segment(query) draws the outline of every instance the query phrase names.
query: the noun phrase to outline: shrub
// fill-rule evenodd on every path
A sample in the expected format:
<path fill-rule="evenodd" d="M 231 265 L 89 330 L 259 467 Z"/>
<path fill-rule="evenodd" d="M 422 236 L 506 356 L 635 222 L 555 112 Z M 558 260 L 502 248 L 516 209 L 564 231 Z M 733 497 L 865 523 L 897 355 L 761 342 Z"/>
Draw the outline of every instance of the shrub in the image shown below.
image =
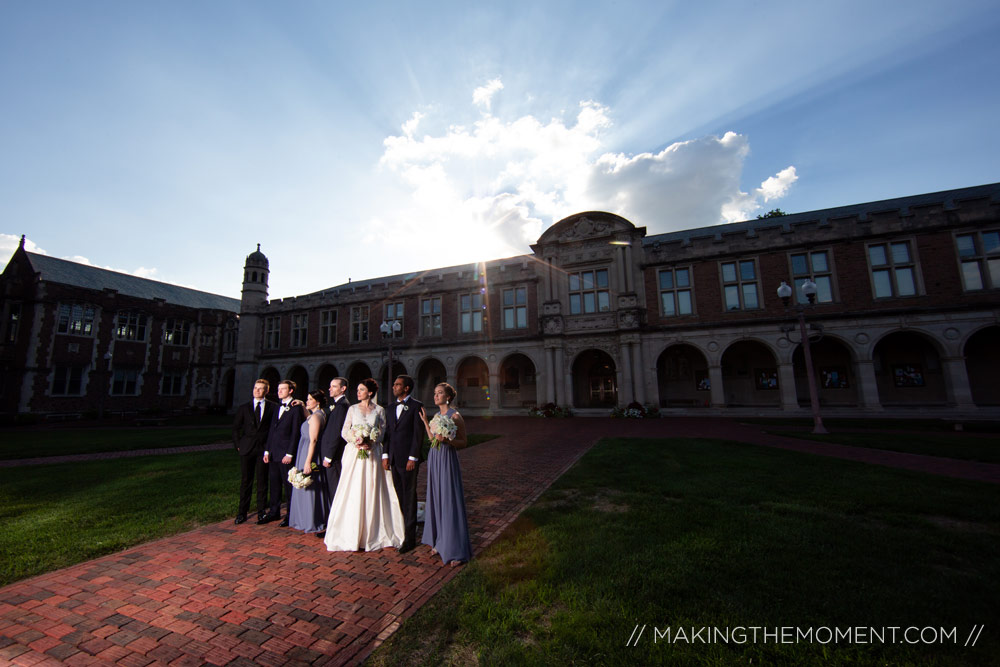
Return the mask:
<path fill-rule="evenodd" d="M 573 416 L 572 411 L 567 407 L 560 407 L 551 402 L 541 406 L 534 406 L 529 409 L 529 416 L 547 418 L 563 418 Z"/>
<path fill-rule="evenodd" d="M 646 418 L 656 418 L 660 417 L 658 408 L 654 406 L 644 406 L 637 402 L 633 401 L 623 408 L 619 407 L 615 407 L 611 413 L 611 417 L 616 418 L 633 418 L 637 419 Z"/>

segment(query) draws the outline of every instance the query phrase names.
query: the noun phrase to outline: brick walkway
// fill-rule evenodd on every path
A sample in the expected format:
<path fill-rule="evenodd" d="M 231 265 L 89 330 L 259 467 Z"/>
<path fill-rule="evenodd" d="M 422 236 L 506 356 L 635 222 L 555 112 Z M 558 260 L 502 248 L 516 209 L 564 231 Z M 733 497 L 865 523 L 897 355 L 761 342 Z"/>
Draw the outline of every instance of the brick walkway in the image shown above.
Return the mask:
<path fill-rule="evenodd" d="M 393 549 L 372 553 L 328 553 L 317 538 L 272 525 L 236 525 L 226 521 L 0 588 L 0 661 L 13 664 L 124 665 L 333 665 L 358 663 L 462 568 L 443 567 L 425 546 L 401 557 Z M 506 418 L 470 420 L 470 431 L 501 434 L 501 438 L 461 452 L 474 553 L 480 553 L 525 508 L 604 434 L 667 437 L 717 437 L 983 481 L 1000 482 L 1000 466 L 807 442 L 767 435 L 759 428 L 721 419 L 677 418 L 644 421 L 595 419 L 543 420 Z"/>

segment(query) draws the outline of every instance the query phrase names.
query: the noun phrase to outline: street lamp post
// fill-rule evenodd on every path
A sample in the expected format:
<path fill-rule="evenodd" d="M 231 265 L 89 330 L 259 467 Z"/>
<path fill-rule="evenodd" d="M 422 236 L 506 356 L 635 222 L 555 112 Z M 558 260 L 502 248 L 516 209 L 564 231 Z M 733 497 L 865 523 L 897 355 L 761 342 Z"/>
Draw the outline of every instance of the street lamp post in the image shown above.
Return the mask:
<path fill-rule="evenodd" d="M 817 291 L 816 285 L 812 280 L 807 278 L 801 286 L 802 292 L 808 300 L 808 304 L 796 303 L 795 308 L 797 315 L 800 335 L 805 361 L 811 407 L 814 423 L 813 434 L 828 434 L 827 430 L 823 424 L 819 406 L 818 393 L 814 371 L 809 336 L 805 319 L 805 309 L 814 305 Z M 787 310 L 793 289 L 783 280 L 777 290 L 777 294 Z M 787 335 L 793 330 L 794 326 L 781 327 L 787 341 L 794 342 Z M 822 328 L 817 325 L 812 325 L 812 328 L 818 328 L 821 332 Z"/>
<path fill-rule="evenodd" d="M 391 324 L 387 321 L 383 321 L 380 326 L 380 330 L 384 338 L 388 338 L 388 362 L 387 369 L 386 398 L 387 404 L 392 395 L 391 388 L 393 380 L 392 376 L 393 370 L 393 361 L 392 342 L 395 335 L 401 330 L 401 326 L 398 320 L 393 320 Z"/>

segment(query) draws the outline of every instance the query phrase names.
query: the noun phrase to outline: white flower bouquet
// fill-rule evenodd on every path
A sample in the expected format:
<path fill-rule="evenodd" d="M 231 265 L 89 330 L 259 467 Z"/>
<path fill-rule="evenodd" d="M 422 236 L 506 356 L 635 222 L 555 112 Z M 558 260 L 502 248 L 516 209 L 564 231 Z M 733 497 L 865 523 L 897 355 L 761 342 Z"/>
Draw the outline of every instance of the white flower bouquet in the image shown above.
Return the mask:
<path fill-rule="evenodd" d="M 453 440 L 457 434 L 457 426 L 453 420 L 449 417 L 439 413 L 433 417 L 429 425 L 431 436 L 440 436 L 444 440 Z M 440 447 L 441 442 L 437 438 L 431 437 L 431 447 L 436 449 Z"/>
<path fill-rule="evenodd" d="M 370 445 L 374 443 L 378 439 L 380 432 L 378 428 L 365 422 L 362 422 L 352 425 L 351 432 L 354 443 L 358 448 L 357 459 L 369 459 L 369 453 L 368 449 L 362 447 L 366 442 Z"/>
<path fill-rule="evenodd" d="M 306 475 L 295 467 L 293 467 L 289 471 L 288 478 L 289 483 L 295 488 L 300 489 L 306 489 L 312 484 L 313 480 L 312 475 Z"/>

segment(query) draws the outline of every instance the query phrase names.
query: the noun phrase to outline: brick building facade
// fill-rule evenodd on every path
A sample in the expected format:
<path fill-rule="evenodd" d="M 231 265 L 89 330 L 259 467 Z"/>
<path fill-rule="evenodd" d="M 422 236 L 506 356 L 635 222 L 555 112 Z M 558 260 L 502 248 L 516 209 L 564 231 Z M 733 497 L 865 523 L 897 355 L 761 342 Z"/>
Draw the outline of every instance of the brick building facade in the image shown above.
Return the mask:
<path fill-rule="evenodd" d="M 1000 183 L 657 235 L 610 213 L 590 212 L 570 216 L 548 228 L 524 256 L 351 282 L 297 297 L 268 300 L 269 262 L 259 247 L 245 259 L 242 301 L 182 302 L 183 287 L 171 298 L 152 299 L 96 288 L 84 300 L 74 287 L 45 279 L 44 266 L 33 297 L 25 279 L 37 262 L 62 262 L 18 251 L 3 275 L 3 410 L 63 411 L 83 409 L 101 397 L 97 387 L 130 381 L 118 368 L 142 367 L 142 385 L 130 404 L 232 405 L 246 399 L 255 378 L 296 380 L 301 395 L 341 374 L 354 383 L 372 375 L 386 385 L 389 341 L 379 330 L 382 322 L 401 324 L 391 338 L 395 370 L 416 377 L 418 398 L 428 400 L 434 383 L 447 380 L 459 390 L 458 406 L 470 413 L 521 414 L 531 405 L 553 403 L 596 415 L 634 401 L 674 412 L 798 412 L 809 406 L 804 360 L 796 332 L 786 331 L 796 318 L 775 293 L 782 281 L 797 286 L 792 303 L 804 301 L 798 287 L 807 277 L 817 284 L 817 303 L 808 308 L 814 365 L 821 403 L 826 410 L 994 415 L 1000 408 L 1000 258 Z M 81 300 L 99 310 L 93 339 L 61 333 L 57 310 Z M 76 359 L 92 379 L 76 398 L 52 395 L 76 371 L 58 370 Z M 122 310 L 143 311 L 151 317 L 146 343 L 122 340 L 130 325 L 119 316 Z M 186 368 L 184 396 L 160 397 L 171 368 Z M 93 374 L 113 337 L 112 373 L 94 385 Z M 191 323 L 189 346 L 166 342 L 179 319 Z M 11 341 L 11 326 L 26 335 Z"/>

